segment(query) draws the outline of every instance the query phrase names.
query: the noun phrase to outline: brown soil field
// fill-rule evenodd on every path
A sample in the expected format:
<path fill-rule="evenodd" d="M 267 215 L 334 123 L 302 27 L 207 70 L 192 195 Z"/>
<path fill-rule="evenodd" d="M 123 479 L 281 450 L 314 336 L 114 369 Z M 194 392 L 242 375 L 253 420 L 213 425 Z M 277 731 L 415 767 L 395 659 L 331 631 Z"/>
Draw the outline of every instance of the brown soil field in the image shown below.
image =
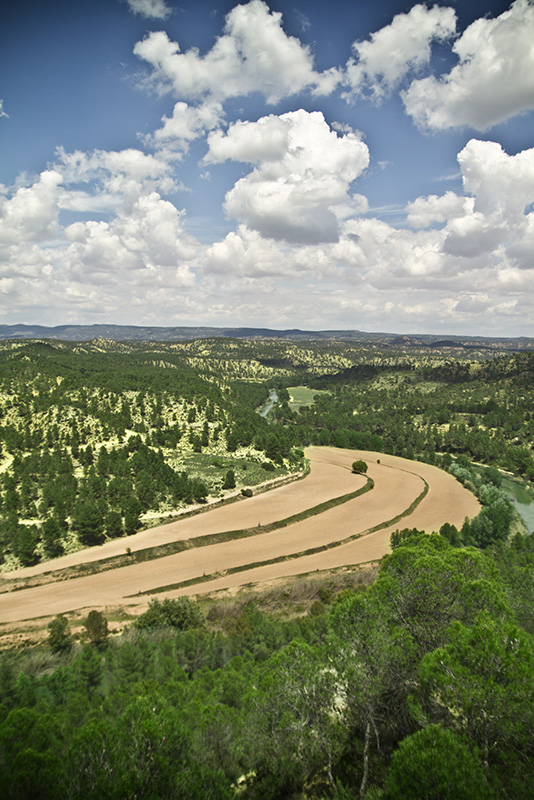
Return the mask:
<path fill-rule="evenodd" d="M 157 593 L 158 598 L 203 594 L 271 581 L 275 579 L 372 561 L 380 558 L 389 551 L 390 533 L 399 528 L 416 527 L 431 532 L 447 521 L 460 527 L 466 516 L 471 518 L 479 512 L 478 500 L 449 474 L 428 465 L 378 453 L 314 447 L 305 451 L 311 463 L 311 473 L 302 480 L 233 504 L 212 509 L 197 516 L 179 520 L 103 546 L 73 554 L 78 564 L 124 552 L 125 544 L 136 549 L 217 532 L 237 530 L 283 519 L 327 500 L 344 495 L 364 485 L 365 479 L 351 473 L 352 461 L 362 459 L 368 463 L 368 475 L 376 482 L 373 490 L 334 508 L 283 528 L 249 537 L 191 549 L 169 556 L 78 578 L 47 584 L 17 591 L 9 591 L 9 577 L 29 576 L 51 568 L 51 563 L 5 575 L 0 584 L 0 621 L 5 629 L 21 621 L 95 608 L 129 608 L 133 611 L 145 608 L 150 598 L 148 593 L 188 581 L 190 585 Z M 406 512 L 427 488 L 427 493 L 411 513 Z M 306 551 L 325 546 L 330 548 L 310 555 Z M 54 561 L 54 569 L 65 565 L 65 558 Z"/>
<path fill-rule="evenodd" d="M 71 554 L 10 573 L 4 573 L 3 579 L 24 578 L 124 554 L 127 546 L 133 552 L 150 547 L 160 546 L 173 542 L 226 531 L 238 530 L 266 524 L 297 514 L 313 506 L 354 491 L 365 485 L 365 478 L 351 473 L 350 467 L 343 470 L 327 459 L 321 460 L 319 456 L 313 459 L 310 473 L 303 478 L 235 502 L 210 509 L 209 506 L 197 507 L 197 514 L 161 524 L 133 535 L 109 541 L 102 545 L 85 549 Z M 235 492 L 234 496 L 239 497 L 241 493 Z"/>

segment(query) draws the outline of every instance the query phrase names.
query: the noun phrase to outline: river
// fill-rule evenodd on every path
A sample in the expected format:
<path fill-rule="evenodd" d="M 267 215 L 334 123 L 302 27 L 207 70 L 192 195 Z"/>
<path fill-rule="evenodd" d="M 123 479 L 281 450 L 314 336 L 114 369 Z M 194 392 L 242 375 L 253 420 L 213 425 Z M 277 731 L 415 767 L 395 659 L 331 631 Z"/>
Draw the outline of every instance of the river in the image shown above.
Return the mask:
<path fill-rule="evenodd" d="M 270 411 L 278 401 L 278 396 L 276 390 L 272 389 L 270 391 L 269 398 L 267 402 L 258 412 L 261 416 L 266 417 Z"/>
<path fill-rule="evenodd" d="M 506 478 L 502 479 L 502 488 L 506 493 L 517 511 L 525 523 L 527 529 L 530 534 L 534 533 L 534 499 L 528 490 L 524 486 Z"/>

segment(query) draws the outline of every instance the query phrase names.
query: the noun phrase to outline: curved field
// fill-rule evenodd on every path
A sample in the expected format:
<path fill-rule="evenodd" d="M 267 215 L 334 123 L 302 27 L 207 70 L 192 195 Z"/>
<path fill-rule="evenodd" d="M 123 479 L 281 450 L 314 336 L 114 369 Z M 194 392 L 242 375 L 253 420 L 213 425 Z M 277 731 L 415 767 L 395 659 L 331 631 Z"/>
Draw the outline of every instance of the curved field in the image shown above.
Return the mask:
<path fill-rule="evenodd" d="M 24 578 L 124 554 L 126 545 L 133 552 L 147 548 L 164 545 L 174 541 L 190 539 L 205 535 L 268 524 L 304 511 L 310 507 L 354 491 L 365 485 L 365 478 L 351 474 L 350 468 L 342 470 L 334 463 L 327 459 L 313 458 L 310 472 L 304 479 L 283 485 L 239 502 L 213 508 L 204 507 L 199 515 L 186 517 L 162 524 L 128 537 L 111 540 L 102 545 L 85 549 L 44 563 L 5 574 L 4 578 Z"/>
<path fill-rule="evenodd" d="M 437 530 L 446 520 L 460 527 L 465 518 L 475 516 L 479 509 L 478 501 L 450 475 L 428 465 L 384 454 L 313 447 L 306 451 L 312 465 L 310 475 L 303 480 L 229 506 L 216 508 L 195 517 L 168 524 L 129 538 L 126 543 L 134 549 L 179 539 L 189 539 L 210 532 L 239 529 L 285 518 L 328 499 L 346 494 L 364 485 L 364 479 L 351 473 L 352 461 L 362 458 L 369 464 L 368 476 L 376 483 L 373 490 L 334 508 L 281 529 L 188 550 L 154 560 L 122 567 L 102 573 L 0 594 L 0 620 L 7 623 L 84 609 L 124 606 L 146 606 L 151 592 L 158 592 L 158 597 L 206 593 L 318 570 L 362 563 L 379 558 L 389 551 L 389 534 L 400 527 L 418 527 L 429 531 Z M 74 554 L 80 562 L 103 557 L 104 547 Z M 36 574 L 38 567 L 11 574 L 15 576 Z M 124 553 L 123 539 L 110 543 L 109 550 L 117 546 Z"/>

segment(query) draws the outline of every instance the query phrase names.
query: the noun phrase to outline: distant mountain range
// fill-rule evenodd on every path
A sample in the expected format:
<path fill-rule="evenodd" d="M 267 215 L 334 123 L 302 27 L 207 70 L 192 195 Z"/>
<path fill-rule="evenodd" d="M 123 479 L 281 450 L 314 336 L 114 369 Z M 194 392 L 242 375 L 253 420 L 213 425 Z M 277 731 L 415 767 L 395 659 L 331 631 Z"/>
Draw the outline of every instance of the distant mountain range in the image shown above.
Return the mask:
<path fill-rule="evenodd" d="M 372 333 L 355 330 L 306 331 L 297 329 L 277 330 L 266 328 L 170 327 L 135 326 L 110 324 L 45 326 L 17 324 L 18 325 L 0 325 L 0 340 L 41 339 L 52 339 L 76 342 L 103 339 L 115 341 L 187 341 L 200 338 L 223 337 L 246 339 L 286 339 L 295 341 L 312 340 L 333 340 L 351 342 L 374 343 L 382 345 L 412 347 L 457 348 L 479 349 L 483 348 L 507 350 L 534 350 L 534 339 L 525 337 L 505 338 L 459 336 L 449 336 L 445 339 L 428 334 L 403 335 L 384 333 Z"/>

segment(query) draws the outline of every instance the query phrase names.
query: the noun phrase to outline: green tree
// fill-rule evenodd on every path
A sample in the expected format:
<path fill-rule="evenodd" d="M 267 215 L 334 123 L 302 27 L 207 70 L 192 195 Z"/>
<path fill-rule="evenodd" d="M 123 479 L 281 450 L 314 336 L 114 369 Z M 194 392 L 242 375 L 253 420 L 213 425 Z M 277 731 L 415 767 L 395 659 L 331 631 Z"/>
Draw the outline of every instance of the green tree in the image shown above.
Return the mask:
<path fill-rule="evenodd" d="M 107 641 L 109 633 L 107 620 L 103 614 L 97 610 L 92 610 L 84 620 L 83 623 L 87 631 L 91 643 L 100 646 L 104 645 Z"/>
<path fill-rule="evenodd" d="M 222 487 L 224 489 L 231 489 L 235 488 L 236 484 L 234 470 L 231 469 L 226 472 L 226 475 Z"/>
<path fill-rule="evenodd" d="M 362 460 L 355 460 L 352 465 L 352 471 L 355 473 L 363 474 L 367 473 L 368 467 L 366 462 Z"/>
<path fill-rule="evenodd" d="M 18 708 L 11 711 L 0 724 L 0 795 L 7 800 L 19 800 L 23 798 L 46 800 L 63 797 L 60 787 L 62 772 L 62 750 L 65 746 L 57 719 L 52 714 L 31 708 Z"/>
<path fill-rule="evenodd" d="M 332 613 L 331 624 L 333 635 L 331 652 L 335 654 L 332 660 L 344 688 L 345 702 L 345 724 L 350 731 L 356 729 L 362 743 L 360 797 L 365 795 L 370 775 L 370 768 L 373 740 L 379 748 L 382 730 L 391 731 L 396 725 L 401 727 L 408 716 L 406 705 L 414 647 L 407 632 L 400 627 L 392 625 L 391 610 L 373 590 L 364 595 L 354 595 L 336 605 Z"/>
<path fill-rule="evenodd" d="M 47 518 L 42 525 L 42 538 L 44 551 L 48 557 L 53 558 L 57 557 L 63 554 L 64 550 L 63 544 L 61 540 L 61 527 L 56 517 L 52 516 Z"/>
<path fill-rule="evenodd" d="M 103 524 L 102 514 L 96 502 L 90 498 L 86 500 L 79 500 L 74 507 L 73 516 L 73 526 L 81 543 L 87 546 L 91 546 L 100 544 L 104 541 Z"/>
<path fill-rule="evenodd" d="M 68 621 L 63 615 L 57 615 L 48 625 L 48 633 L 47 643 L 53 652 L 59 653 L 67 651 L 72 647 L 72 639 L 69 626 Z"/>
<path fill-rule="evenodd" d="M 531 640 L 526 633 L 511 621 L 495 618 L 483 610 L 471 627 L 458 622 L 453 623 L 449 632 L 449 643 L 424 657 L 420 665 L 421 709 L 432 717 L 437 715 L 447 726 L 466 736 L 479 747 L 485 765 L 514 758 L 518 770 L 522 761 L 526 764 L 532 756 L 531 732 L 534 726 L 534 651 Z"/>
<path fill-rule="evenodd" d="M 326 657 L 315 648 L 302 641 L 295 640 L 286 647 L 272 656 L 261 671 L 257 689 L 252 693 L 250 719 L 248 725 L 250 746 L 252 750 L 252 767 L 255 773 L 255 797 L 291 797 L 319 770 L 325 770 L 331 791 L 335 786 L 333 768 L 345 744 L 346 730 L 341 721 L 340 709 L 343 699 L 337 672 L 328 665 Z"/>
<path fill-rule="evenodd" d="M 122 536 L 124 532 L 122 517 L 119 511 L 111 510 L 106 515 L 104 521 L 106 535 L 111 538 L 116 538 Z"/>
<path fill-rule="evenodd" d="M 33 566 L 40 560 L 40 556 L 36 551 L 39 539 L 32 527 L 24 525 L 20 525 L 15 536 L 15 553 L 23 567 Z"/>
<path fill-rule="evenodd" d="M 455 619 L 470 625 L 481 610 L 486 609 L 497 616 L 511 616 L 511 611 L 507 602 L 504 586 L 494 563 L 481 552 L 473 548 L 453 547 L 439 534 L 423 534 L 409 538 L 382 561 L 379 579 L 373 588 L 390 614 L 392 621 L 410 634 L 421 656 L 446 642 L 446 631 Z"/>
<path fill-rule="evenodd" d="M 487 784 L 484 768 L 480 760 L 462 737 L 433 723 L 403 740 L 394 754 L 387 775 L 385 794 L 385 800 L 469 800 L 488 800 L 493 796 Z"/>
<path fill-rule="evenodd" d="M 132 496 L 126 503 L 124 515 L 124 529 L 127 535 L 133 535 L 141 526 L 140 516 L 142 511 L 142 506 L 139 500 L 136 496 Z"/>

